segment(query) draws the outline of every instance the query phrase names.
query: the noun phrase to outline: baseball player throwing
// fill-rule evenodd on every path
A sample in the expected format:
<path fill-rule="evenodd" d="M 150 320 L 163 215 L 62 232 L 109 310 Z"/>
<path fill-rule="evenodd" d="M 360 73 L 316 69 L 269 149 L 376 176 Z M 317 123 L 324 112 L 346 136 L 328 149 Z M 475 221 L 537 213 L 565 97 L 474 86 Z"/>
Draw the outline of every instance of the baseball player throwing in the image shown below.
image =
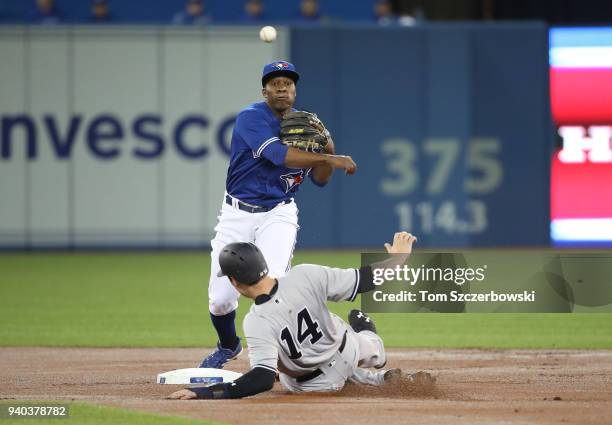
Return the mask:
<path fill-rule="evenodd" d="M 292 111 L 296 96 L 296 86 L 299 76 L 292 63 L 277 61 L 263 67 L 262 81 L 264 101 L 250 105 L 238 114 L 232 136 L 230 161 L 226 183 L 226 191 L 211 247 L 211 273 L 209 283 L 209 307 L 211 319 L 219 338 L 217 349 L 200 363 L 200 367 L 221 368 L 228 361 L 238 356 L 242 350 L 241 342 L 235 331 L 235 311 L 238 305 L 239 292 L 226 279 L 218 276 L 220 251 L 227 244 L 238 241 L 250 241 L 258 247 L 266 261 L 271 275 L 277 277 L 284 275 L 289 269 L 298 230 L 298 210 L 294 198 L 300 184 L 308 177 L 318 186 L 324 186 L 330 179 L 334 169 L 342 169 L 349 174 L 355 173 L 356 165 L 350 157 L 336 155 L 333 141 L 320 121 L 314 122 L 318 139 L 324 141 L 319 149 L 308 144 L 308 149 L 303 150 L 280 141 L 281 119 Z M 293 126 L 296 121 L 292 120 L 287 128 L 288 136 L 294 137 L 305 129 Z"/>
<path fill-rule="evenodd" d="M 358 269 L 340 269 L 308 264 L 296 266 L 283 277 L 275 279 L 269 276 L 265 259 L 260 250 L 253 243 L 231 243 L 223 249 L 219 258 L 221 270 L 219 274 L 227 276 L 237 292 L 255 301 L 243 324 L 248 346 L 251 370 L 232 383 L 217 384 L 209 387 L 185 389 L 174 393 L 169 397 L 175 399 L 214 398 L 239 398 L 254 395 L 272 388 L 278 370 L 281 384 L 290 392 L 336 391 L 342 389 L 347 380 L 376 386 L 402 375 L 399 369 L 373 371 L 368 368 L 383 368 L 387 360 L 382 339 L 377 335 L 374 323 L 367 315 L 357 309 L 349 313 L 348 324 L 327 309 L 327 301 L 353 301 L 357 295 L 374 289 L 372 268 L 393 266 L 403 263 L 417 238 L 407 232 L 396 233 L 392 244 L 385 244 L 387 251 L 394 255 L 387 261 Z M 415 380 L 432 379 L 427 373 L 411 375 Z"/>

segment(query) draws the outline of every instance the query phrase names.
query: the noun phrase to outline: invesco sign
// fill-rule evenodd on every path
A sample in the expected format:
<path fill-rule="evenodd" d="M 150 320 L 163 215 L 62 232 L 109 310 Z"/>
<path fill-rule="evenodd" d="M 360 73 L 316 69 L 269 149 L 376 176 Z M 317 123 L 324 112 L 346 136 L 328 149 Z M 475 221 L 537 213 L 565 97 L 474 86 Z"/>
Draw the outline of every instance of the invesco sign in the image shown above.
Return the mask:
<path fill-rule="evenodd" d="M 28 160 L 34 160 L 38 157 L 40 144 L 47 142 L 58 159 L 70 159 L 76 143 L 83 141 L 92 157 L 101 160 L 112 160 L 125 156 L 131 156 L 144 160 L 153 160 L 162 156 L 167 149 L 172 148 L 182 157 L 188 160 L 197 160 L 205 158 L 210 152 L 210 143 L 205 143 L 204 132 L 212 129 L 217 148 L 228 155 L 232 128 L 235 121 L 235 115 L 228 116 L 216 125 L 211 125 L 209 118 L 201 114 L 186 114 L 171 122 L 158 113 L 143 113 L 128 121 L 111 113 L 101 113 L 89 117 L 79 114 L 70 115 L 67 123 L 62 125 L 56 116 L 49 114 L 34 116 L 27 114 L 0 114 L 0 160 L 10 160 L 17 149 L 23 149 L 18 141 L 25 140 L 25 152 Z M 129 146 L 125 144 L 126 139 L 135 141 Z"/>

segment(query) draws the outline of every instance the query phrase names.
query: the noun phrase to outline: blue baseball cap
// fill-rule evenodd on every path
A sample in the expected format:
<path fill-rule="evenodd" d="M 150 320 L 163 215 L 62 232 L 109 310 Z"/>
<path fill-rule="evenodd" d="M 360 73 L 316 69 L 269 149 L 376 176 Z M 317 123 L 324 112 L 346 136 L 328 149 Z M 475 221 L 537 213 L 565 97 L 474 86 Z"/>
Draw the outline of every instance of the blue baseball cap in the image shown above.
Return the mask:
<path fill-rule="evenodd" d="M 296 84 L 300 77 L 298 73 L 297 73 L 293 64 L 285 61 L 280 60 L 271 63 L 264 66 L 262 74 L 262 86 L 265 87 L 266 83 L 271 79 L 275 77 L 281 76 L 285 76 L 292 79 Z"/>

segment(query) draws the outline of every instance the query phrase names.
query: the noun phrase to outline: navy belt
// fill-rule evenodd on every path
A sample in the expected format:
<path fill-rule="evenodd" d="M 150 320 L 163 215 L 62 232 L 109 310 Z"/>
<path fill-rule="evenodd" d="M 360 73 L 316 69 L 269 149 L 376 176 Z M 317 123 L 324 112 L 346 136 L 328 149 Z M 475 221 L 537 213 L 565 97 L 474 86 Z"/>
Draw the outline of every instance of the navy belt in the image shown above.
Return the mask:
<path fill-rule="evenodd" d="M 289 199 L 272 206 L 268 207 L 264 207 L 251 205 L 241 201 L 235 198 L 233 198 L 229 195 L 225 195 L 225 201 L 228 205 L 233 206 L 233 201 L 235 200 L 237 204 L 237 208 L 244 211 L 251 213 L 258 213 L 267 212 L 275 208 L 276 206 L 284 204 L 288 204 L 292 202 L 292 199 Z"/>
<path fill-rule="evenodd" d="M 324 373 L 321 369 L 316 369 L 316 370 L 296 378 L 297 383 L 303 383 L 313 379 Z M 345 347 L 347 337 L 347 333 L 345 332 L 340 346 L 338 350 L 341 354 L 342 353 Z"/>

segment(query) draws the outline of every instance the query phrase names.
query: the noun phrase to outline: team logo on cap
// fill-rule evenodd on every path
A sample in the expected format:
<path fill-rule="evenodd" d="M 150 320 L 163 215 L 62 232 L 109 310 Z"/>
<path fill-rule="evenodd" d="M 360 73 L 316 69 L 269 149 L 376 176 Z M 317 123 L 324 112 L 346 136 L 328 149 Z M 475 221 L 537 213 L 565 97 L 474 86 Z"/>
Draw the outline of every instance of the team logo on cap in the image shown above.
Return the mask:
<path fill-rule="evenodd" d="M 284 62 L 279 62 L 273 65 L 280 70 L 287 69 L 289 67 L 288 63 Z"/>

